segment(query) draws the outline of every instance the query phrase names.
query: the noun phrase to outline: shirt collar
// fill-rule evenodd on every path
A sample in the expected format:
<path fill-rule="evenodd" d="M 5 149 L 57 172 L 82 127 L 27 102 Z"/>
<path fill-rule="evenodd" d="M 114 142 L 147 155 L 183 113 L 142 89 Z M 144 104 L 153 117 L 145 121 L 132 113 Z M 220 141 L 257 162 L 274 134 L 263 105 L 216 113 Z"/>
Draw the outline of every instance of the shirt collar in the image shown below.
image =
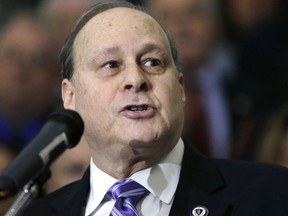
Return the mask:
<path fill-rule="evenodd" d="M 183 158 L 184 146 L 182 139 L 180 139 L 177 144 L 167 156 L 158 163 L 148 168 L 135 173 L 130 178 L 141 184 L 143 186 L 151 193 L 162 201 L 168 204 L 172 201 L 174 195 L 178 184 L 180 174 L 182 158 Z"/>
<path fill-rule="evenodd" d="M 147 189 L 151 193 L 156 197 L 167 204 L 171 202 L 175 193 L 178 184 L 181 167 L 182 157 L 183 159 L 184 145 L 183 140 L 180 138 L 177 144 L 167 156 L 158 163 L 153 166 L 137 172 L 133 174 L 130 178 L 139 183 Z M 93 208 L 91 205 L 91 210 L 100 204 L 104 197 L 107 191 L 117 180 L 107 174 L 101 170 L 94 164 L 91 158 L 90 165 L 90 186 L 91 186 L 89 199 L 90 203 L 93 203 Z M 86 207 L 90 208 L 89 205 Z"/>

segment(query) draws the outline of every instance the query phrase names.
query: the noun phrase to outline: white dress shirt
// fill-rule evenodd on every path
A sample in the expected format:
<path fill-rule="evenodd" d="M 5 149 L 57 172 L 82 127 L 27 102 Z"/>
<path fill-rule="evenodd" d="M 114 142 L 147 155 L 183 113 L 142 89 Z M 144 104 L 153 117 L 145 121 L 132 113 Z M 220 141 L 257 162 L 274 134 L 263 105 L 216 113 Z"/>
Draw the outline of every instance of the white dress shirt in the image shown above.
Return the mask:
<path fill-rule="evenodd" d="M 153 166 L 135 173 L 130 178 L 142 185 L 150 192 L 145 198 L 138 203 L 137 208 L 140 216 L 164 216 L 169 215 L 176 189 L 178 184 L 184 150 L 184 144 L 181 138 L 177 144 L 169 154 L 161 161 Z M 90 184 L 91 188 L 86 209 L 85 216 L 108 216 L 116 201 L 109 199 L 106 193 L 108 190 L 117 180 L 97 168 L 91 158 L 90 165 Z"/>

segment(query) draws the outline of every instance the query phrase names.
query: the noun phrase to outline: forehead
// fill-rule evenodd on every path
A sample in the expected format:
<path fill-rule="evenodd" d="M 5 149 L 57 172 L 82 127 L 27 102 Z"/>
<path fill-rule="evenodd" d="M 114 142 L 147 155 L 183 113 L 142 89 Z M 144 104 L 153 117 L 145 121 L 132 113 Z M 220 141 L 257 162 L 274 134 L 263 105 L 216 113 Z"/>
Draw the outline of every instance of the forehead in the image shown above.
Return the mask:
<path fill-rule="evenodd" d="M 119 36 L 121 35 L 126 35 L 126 40 L 129 39 L 133 40 L 137 37 L 142 36 L 149 36 L 150 39 L 154 37 L 159 39 L 160 38 L 167 40 L 166 36 L 161 26 L 150 16 L 143 12 L 134 9 L 126 8 L 113 8 L 101 13 L 97 15 L 87 22 L 85 26 L 81 29 L 77 36 L 75 40 L 74 47 L 80 46 L 92 41 L 99 44 L 103 44 L 105 41 L 109 41 L 109 43 L 114 43 L 110 40 L 116 41 L 114 42 L 121 41 L 124 39 Z"/>

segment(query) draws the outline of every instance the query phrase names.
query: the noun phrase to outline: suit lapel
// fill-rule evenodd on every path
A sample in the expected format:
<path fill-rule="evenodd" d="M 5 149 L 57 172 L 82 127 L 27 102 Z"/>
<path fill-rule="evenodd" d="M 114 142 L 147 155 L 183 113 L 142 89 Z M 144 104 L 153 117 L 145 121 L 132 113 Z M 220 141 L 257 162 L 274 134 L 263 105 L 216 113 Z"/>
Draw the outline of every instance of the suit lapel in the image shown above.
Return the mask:
<path fill-rule="evenodd" d="M 214 215 L 221 216 L 228 215 L 227 213 L 229 210 L 229 205 L 225 202 L 220 199 L 215 194 L 226 186 L 226 184 L 219 172 L 217 168 L 211 160 L 199 154 L 192 150 L 186 145 L 185 148 L 179 182 L 175 195 L 174 201 L 171 209 L 170 216 L 183 215 L 192 215 L 191 213 L 193 209 L 200 206 L 204 206 L 208 209 L 209 213 L 208 215 Z"/>

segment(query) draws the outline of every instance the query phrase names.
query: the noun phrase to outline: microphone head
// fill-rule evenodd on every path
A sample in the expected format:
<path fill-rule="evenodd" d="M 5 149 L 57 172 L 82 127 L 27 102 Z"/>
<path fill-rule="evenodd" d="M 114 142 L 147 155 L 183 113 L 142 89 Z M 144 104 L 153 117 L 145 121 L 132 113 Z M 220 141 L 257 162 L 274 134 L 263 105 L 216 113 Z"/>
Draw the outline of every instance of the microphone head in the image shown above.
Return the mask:
<path fill-rule="evenodd" d="M 65 109 L 62 110 L 57 112 L 51 113 L 48 117 L 48 121 L 56 122 L 61 123 L 67 126 L 67 131 L 66 131 L 68 138 L 69 142 L 67 148 L 72 148 L 78 144 L 84 131 L 84 123 L 79 113 L 73 110 Z"/>

